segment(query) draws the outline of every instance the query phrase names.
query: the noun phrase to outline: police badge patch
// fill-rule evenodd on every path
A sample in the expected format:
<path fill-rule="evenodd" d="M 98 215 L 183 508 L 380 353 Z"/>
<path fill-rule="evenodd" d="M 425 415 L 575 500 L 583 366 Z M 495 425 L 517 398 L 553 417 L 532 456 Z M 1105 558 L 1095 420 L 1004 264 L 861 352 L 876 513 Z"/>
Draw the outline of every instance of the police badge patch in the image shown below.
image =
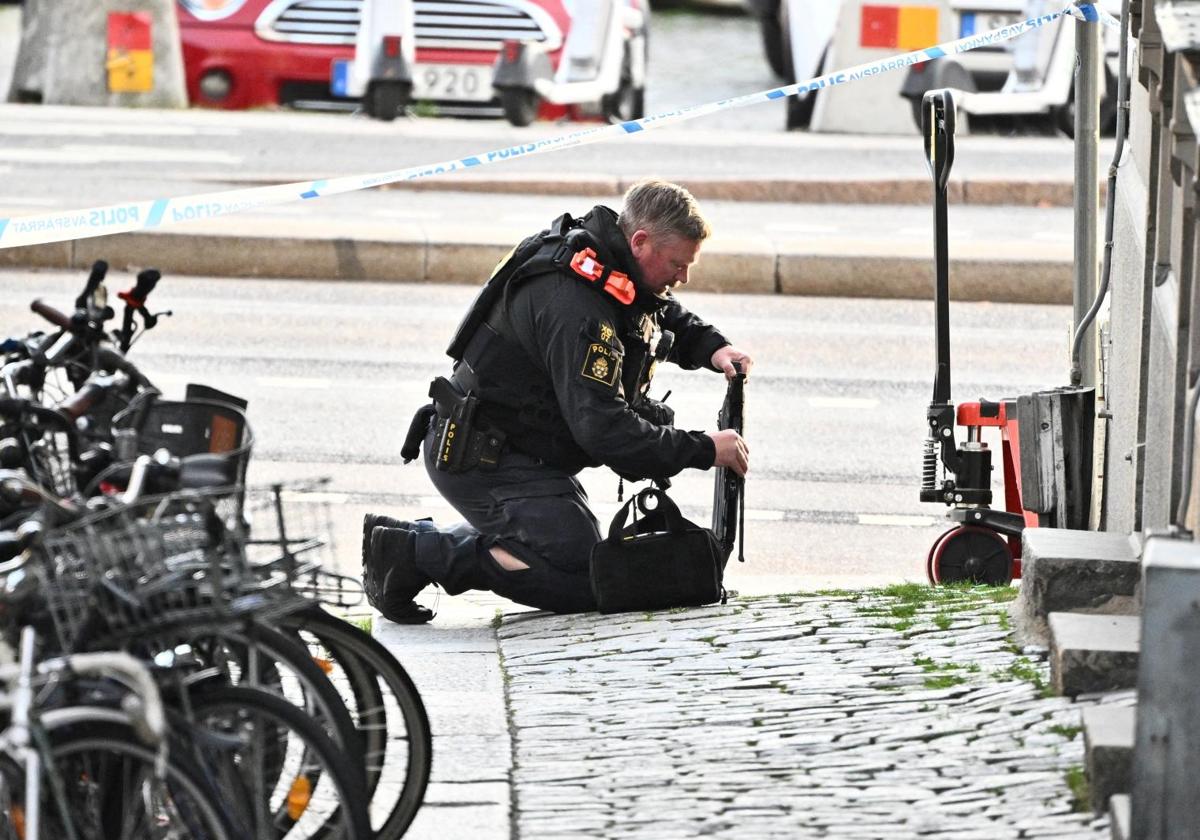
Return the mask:
<path fill-rule="evenodd" d="M 588 344 L 581 372 L 582 377 L 602 384 L 611 387 L 615 385 L 619 374 L 620 360 L 618 353 L 614 349 L 603 343 L 593 341 Z"/>

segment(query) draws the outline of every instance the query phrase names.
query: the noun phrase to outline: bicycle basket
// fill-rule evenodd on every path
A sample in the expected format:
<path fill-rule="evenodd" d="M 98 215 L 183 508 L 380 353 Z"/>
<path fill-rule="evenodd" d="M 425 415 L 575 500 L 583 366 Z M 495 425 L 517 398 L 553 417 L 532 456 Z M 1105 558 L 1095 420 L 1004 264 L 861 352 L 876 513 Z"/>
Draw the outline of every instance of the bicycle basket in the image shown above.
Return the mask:
<path fill-rule="evenodd" d="M 359 580 L 329 571 L 336 563 L 332 505 L 339 498 L 327 490 L 328 478 L 307 481 L 271 484 L 247 489 L 244 507 L 245 550 L 249 565 L 260 574 L 283 582 L 291 591 L 333 606 L 349 607 L 359 605 L 363 596 Z"/>
<path fill-rule="evenodd" d="M 216 518 L 214 500 L 204 494 L 192 492 L 149 498 L 132 505 L 96 512 L 79 521 L 45 535 L 31 565 L 61 650 L 68 652 L 83 650 L 103 638 L 147 629 L 157 625 L 223 615 L 241 591 L 245 569 L 238 544 Z"/>
<path fill-rule="evenodd" d="M 136 453 L 153 454 L 163 448 L 173 455 L 185 460 L 190 456 L 209 456 L 208 471 L 212 471 L 212 485 L 243 485 L 253 442 L 253 436 L 244 411 L 236 405 L 213 399 L 190 398 L 180 401 L 156 399 L 118 418 L 117 426 L 136 432 Z"/>

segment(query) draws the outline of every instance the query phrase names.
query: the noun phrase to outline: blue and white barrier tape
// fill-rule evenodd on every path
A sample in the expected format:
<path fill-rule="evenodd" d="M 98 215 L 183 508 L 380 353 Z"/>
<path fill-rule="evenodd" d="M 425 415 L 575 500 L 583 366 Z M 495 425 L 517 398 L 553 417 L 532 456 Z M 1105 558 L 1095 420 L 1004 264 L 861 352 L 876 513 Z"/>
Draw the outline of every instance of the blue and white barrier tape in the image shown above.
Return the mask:
<path fill-rule="evenodd" d="M 587 128 L 555 137 L 438 163 L 364 175 L 123 203 L 85 209 L 0 219 L 0 248 L 41 244 L 164 227 L 183 222 L 218 217 L 260 207 L 351 192 L 387 184 L 468 170 L 521 157 L 585 145 L 657 128 L 722 111 L 852 82 L 907 66 L 1000 43 L 1049 24 L 1066 15 L 1119 27 L 1118 20 L 1092 5 L 1071 5 L 1064 9 L 965 38 L 844 69 L 787 86 L 685 108 L 619 124 Z"/>

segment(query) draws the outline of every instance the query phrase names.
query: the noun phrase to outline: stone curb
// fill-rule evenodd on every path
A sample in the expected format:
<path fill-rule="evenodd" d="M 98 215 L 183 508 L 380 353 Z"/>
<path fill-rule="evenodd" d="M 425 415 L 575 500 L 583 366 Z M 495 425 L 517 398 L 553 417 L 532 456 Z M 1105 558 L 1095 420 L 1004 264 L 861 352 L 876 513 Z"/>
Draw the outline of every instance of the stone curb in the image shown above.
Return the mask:
<path fill-rule="evenodd" d="M 828 204 L 929 204 L 932 184 L 926 179 L 839 180 L 714 178 L 675 178 L 699 199 L 741 202 Z M 460 178 L 433 178 L 387 185 L 388 189 L 498 193 L 527 193 L 543 195 L 621 195 L 639 179 L 633 178 Z M 949 203 L 997 206 L 1068 207 L 1074 204 L 1074 184 L 1068 181 L 951 180 L 948 186 Z"/>
<path fill-rule="evenodd" d="M 84 269 L 101 257 L 118 271 L 153 266 L 167 273 L 205 276 L 429 282 L 479 285 L 510 248 L 512 244 L 359 238 L 304 235 L 278 236 L 223 232 L 182 233 L 178 232 L 135 233 L 0 250 L 0 266 L 66 269 Z M 925 299 L 931 298 L 931 260 L 927 255 L 870 253 L 858 242 L 853 248 L 814 243 L 810 249 L 781 252 L 765 241 L 750 240 L 707 251 L 693 275 L 696 288 L 711 292 L 821 296 Z M 1071 302 L 1071 262 L 1050 255 L 1009 259 L 1003 242 L 951 261 L 951 297 L 956 300 L 1056 304 Z"/>
<path fill-rule="evenodd" d="M 723 201 L 822 204 L 929 204 L 932 185 L 928 179 L 872 179 L 854 180 L 787 178 L 704 178 L 672 177 L 674 181 L 686 187 L 699 199 Z M 639 179 L 630 177 L 591 176 L 539 177 L 534 176 L 488 177 L 461 175 L 448 177 L 433 177 L 381 185 L 377 189 L 390 190 L 570 196 L 619 196 Z M 949 203 L 994 206 L 1065 207 L 1073 206 L 1074 186 L 1072 181 L 982 179 L 952 179 L 948 186 Z M 315 180 L 292 173 L 271 177 L 258 176 L 242 179 L 219 176 L 219 180 L 248 187 Z M 1100 184 L 1102 202 L 1107 185 Z"/>

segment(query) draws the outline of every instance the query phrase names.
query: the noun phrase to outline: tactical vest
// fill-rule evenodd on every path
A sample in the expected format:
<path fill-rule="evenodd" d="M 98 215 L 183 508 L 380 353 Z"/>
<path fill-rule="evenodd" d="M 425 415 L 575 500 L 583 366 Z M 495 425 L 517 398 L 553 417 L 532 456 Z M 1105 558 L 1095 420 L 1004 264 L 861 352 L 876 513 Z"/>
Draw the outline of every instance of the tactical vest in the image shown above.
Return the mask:
<path fill-rule="evenodd" d="M 647 391 L 653 367 L 650 349 L 656 322 L 655 314 L 634 309 L 635 292 L 631 278 L 600 262 L 597 245 L 591 235 L 566 213 L 551 225 L 550 229 L 523 240 L 495 270 L 462 320 L 446 352 L 455 360 L 453 379 L 461 390 L 478 398 L 483 421 L 503 432 L 510 446 L 573 473 L 584 467 L 598 464 L 576 444 L 556 401 L 554 385 L 549 376 L 535 365 L 513 330 L 507 314 L 509 297 L 520 282 L 549 273 L 561 274 L 564 282 L 584 282 L 616 304 L 620 314 L 618 330 L 625 354 L 622 382 L 626 399 L 634 409 Z"/>

